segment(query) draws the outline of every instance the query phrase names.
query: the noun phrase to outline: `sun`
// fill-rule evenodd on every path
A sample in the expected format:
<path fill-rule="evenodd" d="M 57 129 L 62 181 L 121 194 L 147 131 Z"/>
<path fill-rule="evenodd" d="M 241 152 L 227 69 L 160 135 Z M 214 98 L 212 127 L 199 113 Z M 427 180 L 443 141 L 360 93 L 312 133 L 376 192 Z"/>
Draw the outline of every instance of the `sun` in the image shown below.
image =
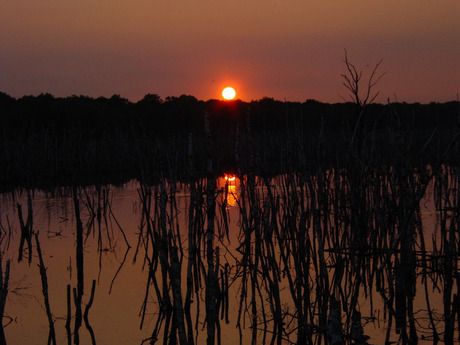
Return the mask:
<path fill-rule="evenodd" d="M 223 89 L 222 94 L 223 98 L 227 100 L 230 100 L 234 98 L 236 94 L 235 90 L 231 87 L 227 87 Z"/>

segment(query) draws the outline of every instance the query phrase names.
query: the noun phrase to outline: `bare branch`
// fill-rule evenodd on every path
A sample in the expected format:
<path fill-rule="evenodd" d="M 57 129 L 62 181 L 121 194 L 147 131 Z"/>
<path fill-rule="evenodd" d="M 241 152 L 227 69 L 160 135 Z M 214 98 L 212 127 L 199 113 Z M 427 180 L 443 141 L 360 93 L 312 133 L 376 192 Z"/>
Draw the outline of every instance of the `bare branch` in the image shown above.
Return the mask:
<path fill-rule="evenodd" d="M 362 108 L 374 102 L 380 92 L 373 92 L 375 86 L 379 83 L 381 79 L 387 72 L 379 73 L 378 71 L 383 61 L 383 58 L 375 65 L 367 81 L 367 84 L 363 96 L 360 92 L 360 83 L 362 79 L 363 73 L 362 71 L 357 69 L 355 65 L 349 61 L 346 48 L 344 51 L 344 61 L 346 68 L 346 73 L 340 74 L 344 81 L 342 83 L 349 92 L 349 97 L 358 107 L 358 112 Z"/>
<path fill-rule="evenodd" d="M 379 67 L 383 61 L 383 59 L 381 59 L 375 66 L 368 81 L 367 92 L 366 96 L 363 102 L 363 105 L 371 104 L 375 99 L 378 96 L 379 92 L 372 96 L 371 95 L 373 87 L 377 84 L 386 73 L 386 72 L 383 73 L 379 75 L 377 75 L 377 71 Z M 369 98 L 371 98 L 370 100 L 369 102 Z"/>

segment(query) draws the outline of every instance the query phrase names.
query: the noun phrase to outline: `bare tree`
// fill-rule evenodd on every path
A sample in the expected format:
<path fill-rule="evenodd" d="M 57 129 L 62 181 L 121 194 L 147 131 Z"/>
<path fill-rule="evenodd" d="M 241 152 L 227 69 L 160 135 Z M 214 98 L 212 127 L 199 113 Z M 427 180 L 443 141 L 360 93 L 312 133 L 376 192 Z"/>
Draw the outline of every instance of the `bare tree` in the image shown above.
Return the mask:
<path fill-rule="evenodd" d="M 354 64 L 349 61 L 347 51 L 345 48 L 344 53 L 344 62 L 348 71 L 340 75 L 344 78 L 343 84 L 349 91 L 348 97 L 358 106 L 360 110 L 373 102 L 379 94 L 379 91 L 375 92 L 374 88 L 379 82 L 386 72 L 381 73 L 377 71 L 384 59 L 382 59 L 375 65 L 364 89 L 362 93 L 360 87 L 362 84 L 362 80 L 363 74 L 362 70 L 358 70 Z M 347 100 L 342 97 L 345 101 Z"/>
<path fill-rule="evenodd" d="M 352 146 L 356 141 L 358 144 L 358 148 L 362 145 L 362 140 L 361 129 L 363 128 L 364 124 L 363 116 L 368 105 L 372 104 L 380 92 L 375 90 L 375 87 L 386 73 L 387 72 L 380 73 L 378 70 L 384 59 L 382 59 L 375 65 L 366 83 L 363 79 L 363 71 L 357 69 L 355 65 L 349 61 L 347 51 L 345 48 L 344 53 L 344 62 L 346 66 L 346 72 L 341 75 L 344 80 L 343 84 L 349 92 L 348 97 L 356 106 L 356 113 L 358 117 L 351 140 Z M 343 101 L 347 101 L 347 98 L 342 97 Z M 364 81 L 365 85 L 361 90 Z"/>

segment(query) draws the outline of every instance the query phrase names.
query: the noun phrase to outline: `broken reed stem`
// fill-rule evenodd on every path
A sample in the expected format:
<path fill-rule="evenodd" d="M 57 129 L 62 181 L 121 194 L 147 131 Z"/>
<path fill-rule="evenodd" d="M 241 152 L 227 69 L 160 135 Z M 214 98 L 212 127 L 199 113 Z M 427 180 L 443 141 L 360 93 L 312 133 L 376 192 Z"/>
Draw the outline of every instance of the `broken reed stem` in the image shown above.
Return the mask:
<path fill-rule="evenodd" d="M 197 208 L 199 205 L 198 195 L 195 181 L 191 181 L 190 186 L 190 195 L 188 219 L 188 258 L 187 265 L 186 288 L 186 293 L 184 305 L 184 309 L 187 326 L 187 337 L 189 345 L 194 345 L 193 330 L 193 324 L 191 316 L 191 310 L 192 296 L 194 284 L 194 266 L 196 266 L 197 258 L 197 254 L 196 233 L 194 225 L 195 223 L 195 218 L 199 213 Z"/>
<path fill-rule="evenodd" d="M 83 257 L 84 259 L 83 250 L 83 227 L 80 215 L 80 208 L 77 190 L 75 186 L 73 189 L 73 199 L 75 216 L 76 228 L 76 247 L 77 281 L 77 288 L 74 288 L 73 291 L 74 303 L 76 308 L 75 315 L 74 337 L 74 341 L 77 345 L 79 342 L 79 330 L 82 324 L 82 300 L 84 293 L 84 264 Z"/>
<path fill-rule="evenodd" d="M 23 258 L 24 245 L 27 241 L 28 249 L 28 261 L 30 265 L 32 258 L 32 244 L 33 224 L 33 220 L 32 199 L 30 191 L 29 189 L 27 194 L 28 200 L 28 213 L 26 222 L 24 223 L 22 208 L 21 204 L 17 203 L 18 216 L 20 225 L 21 232 L 21 236 L 18 257 L 18 262 L 21 262 Z"/>
<path fill-rule="evenodd" d="M 131 248 L 129 245 L 126 249 L 123 259 L 118 268 L 112 280 L 109 288 L 109 292 L 108 292 L 110 295 L 115 281 L 117 277 L 124 265 L 127 258 L 128 252 L 129 252 Z"/>
<path fill-rule="evenodd" d="M 10 260 L 7 260 L 5 269 L 5 273 L 3 275 L 3 264 L 2 260 L 3 254 L 0 248 L 0 323 L 1 321 L 0 328 L 0 345 L 5 345 L 7 344 L 2 321 L 4 316 L 6 301 L 7 296 L 8 292 L 8 287 L 10 272 Z"/>
<path fill-rule="evenodd" d="M 78 197 L 76 187 L 73 190 L 73 195 L 74 207 L 76 226 L 76 250 L 77 272 L 77 286 L 78 298 L 81 304 L 81 299 L 84 294 L 84 268 L 83 245 L 83 227 L 80 215 L 80 209 Z"/>
<path fill-rule="evenodd" d="M 84 319 L 85 325 L 89 332 L 91 337 L 92 345 L 96 345 L 96 340 L 94 332 L 89 322 L 88 316 L 89 312 L 90 309 L 93 303 L 95 293 L 96 283 L 96 279 L 95 281 L 93 278 L 90 298 L 85 308 L 83 319 Z"/>
<path fill-rule="evenodd" d="M 74 333 L 74 342 L 75 344 L 79 344 L 79 332 L 82 322 L 82 310 L 81 301 L 78 296 L 77 288 L 73 288 L 73 298 L 76 310 L 75 312 Z"/>
<path fill-rule="evenodd" d="M 67 315 L 65 327 L 68 341 L 68 345 L 71 345 L 72 343 L 72 339 L 71 334 L 72 336 L 71 329 L 71 315 L 72 317 L 71 310 L 71 300 L 72 302 L 71 293 L 71 287 L 69 283 L 66 288 L 67 302 Z"/>
<path fill-rule="evenodd" d="M 214 345 L 216 334 L 216 328 L 218 317 L 217 303 L 218 277 L 217 273 L 219 269 L 218 265 L 216 265 L 214 256 L 215 254 L 214 242 L 215 230 L 215 215 L 216 203 L 215 199 L 216 183 L 215 178 L 209 177 L 207 181 L 206 201 L 207 207 L 206 211 L 207 215 L 206 246 L 207 269 L 206 280 L 206 309 L 207 331 L 207 345 Z"/>
<path fill-rule="evenodd" d="M 48 289 L 48 284 L 46 270 L 43 259 L 39 241 L 38 237 L 38 233 L 35 233 L 35 238 L 38 256 L 39 258 L 39 266 L 42 285 L 42 291 L 44 298 L 45 308 L 48 319 L 49 327 L 49 335 L 48 344 L 56 345 L 56 337 L 54 325 L 54 320 L 52 314 L 49 300 Z"/>
<path fill-rule="evenodd" d="M 184 313 L 182 297 L 181 290 L 181 266 L 178 257 L 178 249 L 174 246 L 170 246 L 170 257 L 171 265 L 169 271 L 172 291 L 173 295 L 173 301 L 175 312 L 175 316 L 177 327 L 179 337 L 180 345 L 188 345 L 188 341 L 185 326 Z"/>

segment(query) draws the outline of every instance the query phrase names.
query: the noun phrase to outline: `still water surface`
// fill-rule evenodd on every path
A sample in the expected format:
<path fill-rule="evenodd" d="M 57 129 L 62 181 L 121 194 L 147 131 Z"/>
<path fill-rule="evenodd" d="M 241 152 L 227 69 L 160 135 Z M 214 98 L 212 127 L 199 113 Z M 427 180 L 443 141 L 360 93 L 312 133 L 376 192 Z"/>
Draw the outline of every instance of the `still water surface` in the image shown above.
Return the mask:
<path fill-rule="evenodd" d="M 284 176 L 268 180 L 246 178 L 229 181 L 222 177 L 209 187 L 205 179 L 189 184 L 160 183 L 153 187 L 131 182 L 122 187 L 108 186 L 60 189 L 53 192 L 19 191 L 2 196 L 0 211 L 3 285 L 10 265 L 3 319 L 4 336 L 7 344 L 46 344 L 54 326 L 56 344 L 136 344 L 191 343 L 202 344 L 212 337 L 218 344 L 319 343 L 320 339 L 328 343 L 382 344 L 386 341 L 404 343 L 417 338 L 419 344 L 432 344 L 437 335 L 442 341 L 448 318 L 453 330 L 446 328 L 458 340 L 457 290 L 458 286 L 457 249 L 454 256 L 447 257 L 446 245 L 458 246 L 458 212 L 437 207 L 434 183 L 416 204 L 407 206 L 403 198 L 383 190 L 387 182 L 366 191 L 366 211 L 354 209 L 353 194 L 340 180 L 329 174 L 316 179 L 300 180 L 294 176 Z M 43 277 L 40 273 L 37 239 L 46 271 L 47 292 L 43 291 Z M 45 294 L 49 299 L 49 311 L 53 321 L 51 328 L 45 304 Z M 82 316 L 87 308 L 86 318 L 77 315 L 80 304 Z M 207 314 L 213 318 L 211 334 Z M 451 240 L 442 230 L 451 229 Z M 356 235 L 356 229 L 368 229 Z M 91 299 L 93 280 L 95 289 Z"/>

